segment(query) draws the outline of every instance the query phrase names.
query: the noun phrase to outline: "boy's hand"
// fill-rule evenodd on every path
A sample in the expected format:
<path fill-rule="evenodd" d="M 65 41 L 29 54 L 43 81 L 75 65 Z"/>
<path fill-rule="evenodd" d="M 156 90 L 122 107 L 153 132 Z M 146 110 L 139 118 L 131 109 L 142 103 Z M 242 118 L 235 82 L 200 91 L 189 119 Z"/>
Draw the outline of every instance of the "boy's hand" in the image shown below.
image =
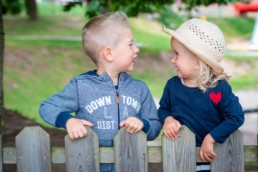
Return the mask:
<path fill-rule="evenodd" d="M 85 127 L 85 125 L 89 126 L 93 126 L 93 124 L 88 121 L 80 119 L 74 118 L 70 118 L 67 122 L 66 124 L 66 128 L 70 139 L 73 140 L 80 138 L 82 138 L 86 136 L 87 135 L 87 131 Z"/>
<path fill-rule="evenodd" d="M 174 140 L 178 138 L 179 136 L 179 130 L 181 126 L 180 122 L 175 119 L 174 118 L 170 116 L 171 117 L 168 117 L 166 118 L 163 126 L 163 130 L 166 137 Z"/>
<path fill-rule="evenodd" d="M 120 123 L 120 126 L 123 127 L 127 128 L 127 132 L 132 133 L 136 133 L 140 131 L 143 127 L 143 125 L 144 125 L 142 121 L 135 117 L 130 117 Z"/>
<path fill-rule="evenodd" d="M 216 154 L 213 150 L 214 145 L 215 141 L 210 134 L 207 134 L 203 141 L 203 142 L 200 149 L 200 157 L 202 161 L 207 161 L 212 162 L 213 160 L 214 159 L 215 159 L 217 155 Z"/>

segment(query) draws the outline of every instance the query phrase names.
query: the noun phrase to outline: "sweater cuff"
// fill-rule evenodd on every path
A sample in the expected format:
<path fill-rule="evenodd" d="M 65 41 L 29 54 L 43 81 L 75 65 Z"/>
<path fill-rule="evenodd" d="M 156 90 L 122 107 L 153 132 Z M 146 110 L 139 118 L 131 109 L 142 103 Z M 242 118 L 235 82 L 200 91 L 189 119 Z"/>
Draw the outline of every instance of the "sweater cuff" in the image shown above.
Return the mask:
<path fill-rule="evenodd" d="M 57 127 L 61 127 L 65 129 L 66 129 L 66 123 L 70 118 L 74 118 L 73 117 L 70 113 L 65 111 L 66 112 L 62 112 L 57 116 L 55 124 Z"/>
<path fill-rule="evenodd" d="M 161 122 L 163 126 L 164 123 L 166 118 L 172 115 L 168 114 L 161 114 L 163 115 L 159 115 L 160 122 Z"/>
<path fill-rule="evenodd" d="M 142 130 L 146 133 L 147 133 L 150 127 L 150 123 L 146 120 L 144 119 L 140 119 L 143 123 L 144 126 L 143 126 Z"/>

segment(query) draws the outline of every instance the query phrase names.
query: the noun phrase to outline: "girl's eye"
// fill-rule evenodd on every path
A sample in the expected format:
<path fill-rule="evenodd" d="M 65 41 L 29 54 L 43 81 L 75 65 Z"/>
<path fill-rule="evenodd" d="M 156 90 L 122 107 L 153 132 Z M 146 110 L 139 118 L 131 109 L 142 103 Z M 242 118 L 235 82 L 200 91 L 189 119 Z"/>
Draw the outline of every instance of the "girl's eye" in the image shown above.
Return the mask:
<path fill-rule="evenodd" d="M 173 56 L 178 56 L 178 52 L 176 51 L 174 51 L 172 52 Z"/>

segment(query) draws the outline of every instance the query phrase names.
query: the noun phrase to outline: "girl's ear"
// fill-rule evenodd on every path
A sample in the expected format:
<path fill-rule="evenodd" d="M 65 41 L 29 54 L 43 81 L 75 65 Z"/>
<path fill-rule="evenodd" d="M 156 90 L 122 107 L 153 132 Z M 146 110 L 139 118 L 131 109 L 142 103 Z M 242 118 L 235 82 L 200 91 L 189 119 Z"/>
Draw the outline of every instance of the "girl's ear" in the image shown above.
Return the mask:
<path fill-rule="evenodd" d="M 199 70 L 201 67 L 201 61 L 196 55 L 196 66 L 195 64 L 194 69 Z"/>
<path fill-rule="evenodd" d="M 109 62 L 113 61 L 113 59 L 114 59 L 112 55 L 112 51 L 111 47 L 105 47 L 103 51 L 104 59 Z"/>

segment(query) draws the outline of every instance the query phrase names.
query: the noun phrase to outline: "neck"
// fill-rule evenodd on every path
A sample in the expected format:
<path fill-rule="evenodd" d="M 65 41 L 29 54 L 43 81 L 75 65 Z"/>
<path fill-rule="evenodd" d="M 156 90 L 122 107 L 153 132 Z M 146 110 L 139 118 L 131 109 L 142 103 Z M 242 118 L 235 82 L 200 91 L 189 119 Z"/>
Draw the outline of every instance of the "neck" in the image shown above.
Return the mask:
<path fill-rule="evenodd" d="M 117 85 L 118 84 L 119 74 L 121 73 L 106 71 L 98 69 L 97 72 L 98 75 L 100 75 L 104 73 L 105 71 L 107 74 L 111 79 L 114 85 Z"/>
<path fill-rule="evenodd" d="M 182 79 L 184 84 L 185 85 L 189 87 L 198 87 L 198 83 L 197 79 L 186 79 L 184 78 Z"/>

